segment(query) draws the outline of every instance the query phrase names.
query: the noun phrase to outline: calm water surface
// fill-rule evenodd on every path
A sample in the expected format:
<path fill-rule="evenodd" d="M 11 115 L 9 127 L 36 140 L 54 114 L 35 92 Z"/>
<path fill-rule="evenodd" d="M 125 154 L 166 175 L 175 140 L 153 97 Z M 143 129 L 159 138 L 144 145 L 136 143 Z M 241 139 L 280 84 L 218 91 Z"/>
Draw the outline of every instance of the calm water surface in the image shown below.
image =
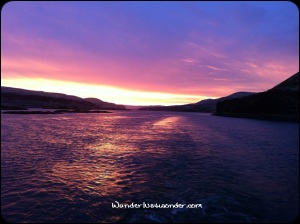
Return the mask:
<path fill-rule="evenodd" d="M 17 115 L 1 114 L 1 211 L 4 218 L 11 222 L 233 222 L 291 222 L 297 217 L 299 208 L 299 124 L 219 117 L 196 113 L 129 111 L 116 111 L 110 114 L 68 114 L 46 115 Z M 113 209 L 111 204 L 116 201 L 123 203 L 169 203 L 202 204 L 202 208 L 192 209 L 145 209 Z"/>

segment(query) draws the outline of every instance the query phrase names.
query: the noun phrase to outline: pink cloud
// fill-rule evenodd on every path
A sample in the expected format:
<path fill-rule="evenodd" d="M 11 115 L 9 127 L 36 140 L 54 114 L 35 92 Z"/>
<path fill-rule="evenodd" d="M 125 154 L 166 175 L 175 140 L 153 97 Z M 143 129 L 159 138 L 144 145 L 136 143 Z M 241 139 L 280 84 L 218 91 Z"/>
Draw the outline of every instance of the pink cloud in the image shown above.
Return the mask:
<path fill-rule="evenodd" d="M 234 3 L 226 4 L 220 8 L 215 6 L 222 3 L 214 4 L 213 8 L 201 3 L 181 3 L 179 8 L 173 7 L 180 13 L 175 15 L 172 10 L 155 4 L 150 9 L 141 5 L 137 7 L 132 3 L 83 3 L 38 3 L 26 4 L 11 3 L 12 8 L 5 8 L 3 15 L 3 26 L 1 34 L 1 66 L 2 78 L 16 77 L 39 78 L 77 82 L 84 84 L 93 84 L 114 86 L 131 90 L 188 94 L 211 97 L 220 97 L 238 91 L 263 91 L 277 84 L 298 71 L 299 67 L 299 57 L 296 53 L 299 45 L 297 35 L 293 27 L 298 27 L 296 23 L 291 20 L 291 24 L 283 23 L 280 19 L 285 14 L 274 17 L 266 17 L 272 15 L 261 13 L 265 10 L 273 10 L 266 7 L 262 11 L 259 6 L 254 6 L 249 10 L 244 8 L 242 2 L 233 8 Z M 147 16 L 148 10 L 157 10 L 162 13 L 154 18 Z M 259 17 L 252 19 L 251 12 Z M 235 13 L 236 8 L 242 11 Z"/>

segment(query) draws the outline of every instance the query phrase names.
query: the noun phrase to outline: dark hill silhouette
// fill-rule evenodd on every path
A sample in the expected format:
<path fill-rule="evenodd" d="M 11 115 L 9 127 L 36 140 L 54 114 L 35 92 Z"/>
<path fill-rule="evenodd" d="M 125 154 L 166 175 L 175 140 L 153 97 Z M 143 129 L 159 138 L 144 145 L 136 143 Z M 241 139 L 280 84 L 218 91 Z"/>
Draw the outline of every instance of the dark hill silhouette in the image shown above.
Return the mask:
<path fill-rule="evenodd" d="M 90 102 L 79 97 L 58 93 L 52 93 L 40 91 L 35 91 L 16 88 L 9 87 L 5 87 L 1 86 L 1 109 L 24 109 L 28 108 L 63 109 L 78 109 L 82 110 L 99 109 L 105 109 L 107 110 L 114 109 L 118 106 L 122 107 L 121 105 L 117 105 L 110 107 L 108 105 L 109 103 L 104 102 L 105 107 L 101 107 L 101 105 Z"/>
<path fill-rule="evenodd" d="M 227 100 L 218 103 L 215 115 L 226 116 L 241 117 L 262 119 L 284 121 L 294 121 L 299 122 L 299 72 L 272 88 L 264 92 L 258 93 L 250 96 L 239 98 Z"/>
<path fill-rule="evenodd" d="M 96 98 L 84 98 L 84 100 L 92 103 L 100 107 L 102 108 L 100 109 L 116 110 L 126 110 L 126 107 L 122 105 L 118 105 L 116 104 L 103 101 Z"/>
<path fill-rule="evenodd" d="M 230 95 L 216 99 L 207 99 L 191 104 L 180 105 L 172 106 L 148 106 L 139 108 L 139 110 L 144 110 L 163 111 L 172 111 L 191 112 L 195 112 L 214 113 L 216 110 L 216 104 L 221 101 L 228 99 L 236 98 L 240 97 L 247 96 L 254 94 L 255 93 L 249 92 L 237 92 Z"/>

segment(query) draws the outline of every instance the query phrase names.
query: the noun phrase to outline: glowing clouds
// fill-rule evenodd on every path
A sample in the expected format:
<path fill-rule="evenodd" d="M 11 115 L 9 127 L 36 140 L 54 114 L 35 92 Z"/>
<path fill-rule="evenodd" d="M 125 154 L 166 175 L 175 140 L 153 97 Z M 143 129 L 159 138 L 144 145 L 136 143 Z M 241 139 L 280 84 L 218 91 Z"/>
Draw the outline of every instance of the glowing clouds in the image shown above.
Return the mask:
<path fill-rule="evenodd" d="M 137 2 L 19 2 L 10 2 L 2 9 L 1 52 L 1 66 L 2 84 L 14 87 L 61 92 L 86 97 L 97 97 L 105 101 L 127 104 L 145 105 L 158 104 L 171 105 L 197 102 L 204 98 L 221 97 L 239 91 L 264 91 L 299 71 L 299 14 L 296 6 L 289 2 Z M 64 84 L 70 87 L 63 88 Z M 80 90 L 73 92 L 74 88 Z"/>

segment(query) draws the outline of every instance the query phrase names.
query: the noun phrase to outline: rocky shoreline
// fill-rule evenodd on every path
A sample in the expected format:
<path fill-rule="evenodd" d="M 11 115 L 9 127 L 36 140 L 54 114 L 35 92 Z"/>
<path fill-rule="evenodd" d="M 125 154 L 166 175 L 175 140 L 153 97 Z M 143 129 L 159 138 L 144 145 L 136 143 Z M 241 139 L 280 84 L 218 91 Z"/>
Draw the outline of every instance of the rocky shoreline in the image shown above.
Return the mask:
<path fill-rule="evenodd" d="M 255 119 L 272 121 L 276 121 L 291 122 L 299 122 L 299 115 L 283 114 L 263 114 L 245 113 L 229 113 L 221 112 L 219 113 L 213 113 L 212 115 L 216 116 L 220 116 L 238 118 L 242 118 Z"/>
<path fill-rule="evenodd" d="M 56 114 L 73 113 L 111 113 L 110 111 L 92 110 L 64 110 L 46 111 L 17 111 L 13 110 L 15 111 L 5 111 L 1 113 L 6 114 L 24 114 L 22 115 L 31 114 Z"/>

